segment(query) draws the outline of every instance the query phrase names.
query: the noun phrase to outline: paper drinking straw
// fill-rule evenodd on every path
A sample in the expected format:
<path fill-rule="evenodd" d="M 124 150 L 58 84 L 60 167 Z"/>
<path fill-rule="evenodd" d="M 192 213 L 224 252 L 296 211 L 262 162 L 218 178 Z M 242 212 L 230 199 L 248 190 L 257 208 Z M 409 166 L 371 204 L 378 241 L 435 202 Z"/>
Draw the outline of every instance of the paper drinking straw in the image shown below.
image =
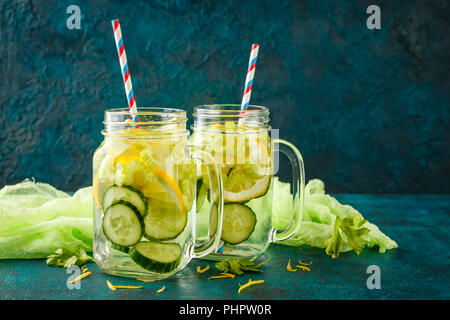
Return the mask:
<path fill-rule="evenodd" d="M 112 23 L 114 34 L 118 55 L 124 83 L 130 113 L 134 122 L 138 122 L 140 120 L 137 114 L 137 108 L 135 100 L 134 92 L 133 91 L 130 73 L 128 66 L 122 35 L 119 19 L 111 20 Z"/>
<path fill-rule="evenodd" d="M 250 100 L 254 77 L 257 58 L 259 49 L 259 45 L 257 44 L 253 44 L 251 50 L 246 78 L 244 90 L 243 97 L 241 105 L 241 114 L 246 113 L 244 112 L 248 109 Z M 243 123 L 243 120 L 242 117 L 239 121 L 239 125 Z"/>

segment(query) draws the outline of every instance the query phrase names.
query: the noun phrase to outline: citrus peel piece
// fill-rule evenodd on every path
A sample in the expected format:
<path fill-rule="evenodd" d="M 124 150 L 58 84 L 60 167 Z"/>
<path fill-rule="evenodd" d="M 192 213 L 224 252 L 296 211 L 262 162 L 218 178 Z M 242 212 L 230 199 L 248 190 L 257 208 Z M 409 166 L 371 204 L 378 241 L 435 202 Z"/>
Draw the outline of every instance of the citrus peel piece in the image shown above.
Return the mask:
<path fill-rule="evenodd" d="M 297 267 L 304 271 L 308 271 L 309 273 L 310 270 L 311 269 L 305 266 L 298 265 L 295 267 Z"/>
<path fill-rule="evenodd" d="M 292 272 L 298 271 L 296 270 L 298 269 L 293 269 L 290 264 L 290 258 L 286 267 L 286 270 Z"/>
<path fill-rule="evenodd" d="M 72 284 L 85 278 L 91 275 L 93 273 L 90 271 L 86 272 L 84 272 L 79 276 L 72 280 L 71 280 L 70 284 L 71 282 Z"/>
<path fill-rule="evenodd" d="M 257 268 L 263 265 L 269 261 L 270 259 L 271 258 L 267 259 L 264 261 L 260 263 L 253 267 L 256 268 Z"/>
<path fill-rule="evenodd" d="M 218 279 L 229 278 L 233 278 L 227 275 L 223 275 L 223 274 L 221 275 L 214 276 L 207 278 L 210 279 Z"/>
<path fill-rule="evenodd" d="M 118 289 L 140 289 L 143 287 L 141 286 L 126 286 L 116 285 L 112 285 L 107 279 L 107 285 L 112 291 L 116 291 Z"/>
<path fill-rule="evenodd" d="M 107 285 L 112 291 L 116 291 L 115 285 L 114 287 L 107 279 L 106 281 Z"/>
<path fill-rule="evenodd" d="M 302 259 L 299 259 L 299 264 L 302 265 L 307 265 L 305 266 L 311 265 L 313 261 L 308 262 L 310 263 L 305 263 L 300 260 Z"/>
<path fill-rule="evenodd" d="M 264 280 L 258 280 L 252 281 L 250 278 L 247 284 L 241 285 L 239 284 L 240 287 L 238 291 L 238 293 L 239 295 L 242 291 L 243 290 L 251 286 L 258 284 L 263 284 L 264 282 Z"/>
<path fill-rule="evenodd" d="M 158 290 L 155 292 L 159 293 L 163 292 L 165 289 L 165 285 L 163 286 Z"/>
<path fill-rule="evenodd" d="M 157 280 L 150 280 L 144 279 L 136 278 L 136 280 L 143 282 L 149 283 L 150 282 L 154 282 Z"/>
<path fill-rule="evenodd" d="M 197 266 L 197 273 L 201 274 L 207 271 L 208 269 L 209 271 L 210 266 L 208 265 L 204 268 L 202 270 L 200 266 Z"/>

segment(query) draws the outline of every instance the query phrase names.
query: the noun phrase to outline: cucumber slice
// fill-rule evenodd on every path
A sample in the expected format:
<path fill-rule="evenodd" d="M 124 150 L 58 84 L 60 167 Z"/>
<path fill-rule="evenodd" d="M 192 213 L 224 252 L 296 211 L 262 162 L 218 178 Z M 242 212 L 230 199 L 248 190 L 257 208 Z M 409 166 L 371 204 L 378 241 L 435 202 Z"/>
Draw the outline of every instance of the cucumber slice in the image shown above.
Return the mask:
<path fill-rule="evenodd" d="M 180 214 L 177 203 L 153 199 L 149 199 L 149 204 L 147 213 L 144 219 L 144 236 L 150 240 L 169 240 L 175 238 L 185 229 L 187 222 L 187 213 L 185 210 Z"/>
<path fill-rule="evenodd" d="M 217 205 L 214 203 L 211 207 L 210 221 L 209 232 L 209 237 L 211 237 L 215 235 L 217 227 L 218 213 Z"/>
<path fill-rule="evenodd" d="M 129 247 L 124 247 L 113 244 L 111 244 L 111 247 L 116 250 L 119 251 L 126 253 L 128 253 L 130 249 Z"/>
<path fill-rule="evenodd" d="M 225 204 L 224 206 L 222 232 L 221 239 L 225 242 L 233 245 L 241 243 L 250 237 L 250 236 L 254 230 L 257 221 L 255 213 L 251 209 L 245 205 L 236 203 L 229 204 Z"/>
<path fill-rule="evenodd" d="M 175 269 L 180 262 L 181 252 L 181 247 L 175 243 L 162 243 L 150 241 L 143 241 L 136 244 L 129 252 L 131 259 L 137 264 L 147 270 L 158 273 L 166 273 Z"/>
<path fill-rule="evenodd" d="M 202 207 L 205 200 L 208 194 L 208 188 L 204 182 L 203 184 L 203 180 L 201 177 L 199 180 L 198 178 L 196 185 L 197 185 L 196 206 L 196 211 L 199 212 Z"/>
<path fill-rule="evenodd" d="M 103 232 L 110 242 L 115 245 L 126 247 L 134 245 L 141 239 L 143 231 L 142 224 L 142 218 L 139 212 L 131 203 L 121 200 L 120 200 L 109 207 L 105 212 L 102 225 Z"/>
<path fill-rule="evenodd" d="M 147 200 L 140 191 L 130 186 L 121 186 L 113 185 L 106 190 L 103 197 L 102 204 L 102 208 L 107 208 L 120 200 L 126 201 L 132 204 L 139 212 L 141 216 L 144 216 L 147 210 Z"/>

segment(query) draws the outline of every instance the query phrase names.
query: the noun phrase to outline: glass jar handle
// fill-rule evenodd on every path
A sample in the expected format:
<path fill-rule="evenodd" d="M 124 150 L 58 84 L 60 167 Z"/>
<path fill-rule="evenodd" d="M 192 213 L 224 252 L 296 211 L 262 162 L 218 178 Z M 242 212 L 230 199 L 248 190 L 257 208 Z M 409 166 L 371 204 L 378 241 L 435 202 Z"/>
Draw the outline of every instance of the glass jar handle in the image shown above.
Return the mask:
<path fill-rule="evenodd" d="M 203 257 L 213 252 L 217 249 L 221 238 L 223 215 L 223 189 L 222 172 L 218 162 L 208 153 L 190 144 L 187 148 L 190 157 L 203 163 L 207 170 L 210 182 L 211 189 L 211 193 L 215 198 L 214 202 L 217 207 L 217 218 L 216 225 L 211 227 L 215 230 L 214 234 L 208 233 L 208 238 L 200 244 L 194 245 L 192 256 L 194 258 L 198 258 Z M 213 219 L 214 210 L 210 210 L 210 225 Z"/>
<path fill-rule="evenodd" d="M 299 231 L 302 219 L 305 182 L 304 163 L 301 155 L 298 149 L 290 142 L 280 139 L 272 139 L 274 146 L 274 152 L 280 151 L 287 156 L 291 164 L 293 176 L 292 178 L 293 194 L 293 216 L 289 225 L 285 228 L 281 230 L 275 230 L 273 242 L 278 242 L 286 240 L 293 236 Z"/>

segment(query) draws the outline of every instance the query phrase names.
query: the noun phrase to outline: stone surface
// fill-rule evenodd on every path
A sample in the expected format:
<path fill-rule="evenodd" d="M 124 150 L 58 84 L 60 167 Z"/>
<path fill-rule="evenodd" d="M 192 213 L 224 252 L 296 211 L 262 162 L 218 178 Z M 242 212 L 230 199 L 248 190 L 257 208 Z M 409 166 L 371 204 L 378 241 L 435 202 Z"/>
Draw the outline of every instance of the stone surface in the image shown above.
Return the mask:
<path fill-rule="evenodd" d="M 306 247 L 295 248 L 272 244 L 258 262 L 268 258 L 272 259 L 262 267 L 263 273 L 257 274 L 247 274 L 231 279 L 208 280 L 207 278 L 219 273 L 214 267 L 213 263 L 202 260 L 193 261 L 183 270 L 172 278 L 152 283 L 147 283 L 102 274 L 94 263 L 88 263 L 88 267 L 93 273 L 89 278 L 82 280 L 80 289 L 69 290 L 66 285 L 67 278 L 72 274 L 67 274 L 65 269 L 46 266 L 45 260 L 0 260 L 0 299 L 150 299 L 154 300 L 165 299 L 243 299 L 247 300 L 270 299 L 411 299 L 449 299 L 450 266 L 448 218 L 450 210 L 450 195 L 419 195 L 385 196 L 341 194 L 335 196 L 340 202 L 350 204 L 363 213 L 365 218 L 379 226 L 379 228 L 398 243 L 399 248 L 380 254 L 376 249 L 364 249 L 360 257 L 352 252 L 342 253 L 338 259 L 332 259 L 321 249 Z M 372 264 L 380 267 L 381 275 L 380 279 L 381 289 L 368 289 L 366 283 L 368 277 L 367 268 Z M 293 273 L 285 270 L 289 258 L 293 264 L 300 258 L 305 261 L 313 260 L 310 272 L 303 271 Z M 242 294 L 238 294 L 239 284 L 246 283 L 249 278 L 255 280 L 264 279 L 265 283 L 258 287 L 250 288 Z M 114 292 L 107 287 L 106 279 L 115 285 L 143 285 L 143 290 L 118 290 Z M 208 263 L 211 269 L 200 276 L 195 270 L 197 265 L 205 267 Z M 155 293 L 163 284 L 167 289 L 161 294 Z"/>
<path fill-rule="evenodd" d="M 1 70 L 0 105 L 0 187 L 31 176 L 65 190 L 73 190 L 92 184 L 91 156 L 100 143 L 103 112 L 106 108 L 127 105 L 110 20 L 120 18 L 136 99 L 138 106 L 163 106 L 184 108 L 190 114 L 194 105 L 213 103 L 240 103 L 251 44 L 256 42 L 261 46 L 251 103 L 268 106 L 271 111 L 272 127 L 280 129 L 280 137 L 292 141 L 301 151 L 305 160 L 307 178 L 322 178 L 332 193 L 449 193 L 449 157 L 450 69 L 449 60 L 449 1 L 376 1 L 381 9 L 382 29 L 373 31 L 366 28 L 368 1 L 339 2 L 333 1 L 190 1 L 186 0 L 152 1 L 77 1 L 82 14 L 80 30 L 68 30 L 66 24 L 68 3 L 61 1 L 0 1 L 0 66 Z M 285 164 L 282 175 L 288 174 Z"/>

